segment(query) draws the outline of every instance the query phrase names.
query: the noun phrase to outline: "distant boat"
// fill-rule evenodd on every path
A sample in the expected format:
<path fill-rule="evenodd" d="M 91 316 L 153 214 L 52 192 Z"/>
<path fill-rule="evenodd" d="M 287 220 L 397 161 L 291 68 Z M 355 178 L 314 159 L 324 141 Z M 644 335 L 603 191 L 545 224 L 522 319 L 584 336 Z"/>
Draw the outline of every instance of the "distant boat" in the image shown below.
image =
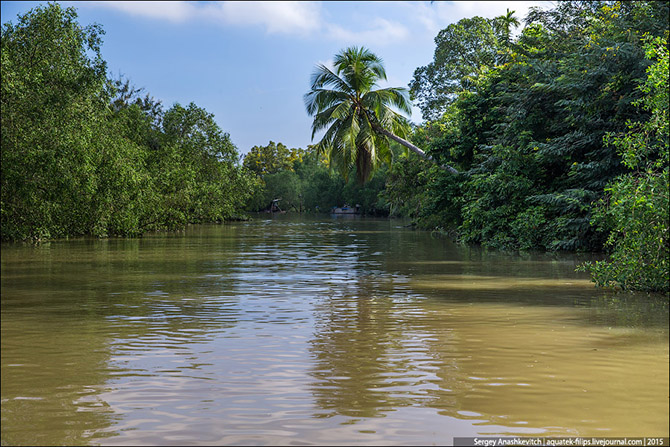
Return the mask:
<path fill-rule="evenodd" d="M 282 211 L 278 204 L 281 199 L 275 199 L 273 200 L 272 200 L 269 206 L 266 210 L 263 210 L 267 213 L 272 213 L 272 214 L 276 213 L 280 213 L 282 214 L 287 212 L 283 210 Z"/>
<path fill-rule="evenodd" d="M 357 205 L 354 207 L 349 206 L 345 204 L 343 207 L 333 207 L 331 210 L 331 214 L 360 214 L 360 210 L 361 206 Z"/>

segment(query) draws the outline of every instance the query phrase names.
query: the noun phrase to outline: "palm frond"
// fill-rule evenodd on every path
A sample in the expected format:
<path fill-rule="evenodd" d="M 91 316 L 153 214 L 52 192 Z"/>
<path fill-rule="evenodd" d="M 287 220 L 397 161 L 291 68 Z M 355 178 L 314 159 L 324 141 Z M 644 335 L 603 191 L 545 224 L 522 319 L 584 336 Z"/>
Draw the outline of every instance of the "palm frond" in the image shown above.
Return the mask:
<path fill-rule="evenodd" d="M 407 88 L 376 88 L 378 80 L 386 80 L 386 73 L 381 59 L 364 47 L 350 47 L 337 54 L 334 59 L 334 71 L 320 63 L 311 77 L 311 90 L 304 95 L 304 102 L 308 113 L 313 116 L 312 131 L 312 140 L 319 131 L 326 131 L 316 146 L 319 153 L 326 156 L 331 167 L 337 167 L 346 178 L 350 170 L 355 167 L 359 181 L 364 182 L 381 163 L 389 163 L 393 160 L 389 137 L 397 141 L 397 135 L 404 139 L 410 132 L 409 120 L 400 113 L 411 115 L 411 105 Z"/>
<path fill-rule="evenodd" d="M 321 111 L 314 115 L 314 119 L 312 125 L 312 138 L 319 131 L 339 121 L 346 120 L 352 112 L 351 101 L 346 101 L 333 105 L 327 109 Z"/>
<path fill-rule="evenodd" d="M 353 93 L 351 86 L 346 81 L 336 74 L 332 72 L 329 68 L 322 64 L 318 64 L 315 71 L 313 73 L 311 79 L 311 90 L 317 90 L 327 86 L 331 86 L 342 92 Z"/>
<path fill-rule="evenodd" d="M 330 107 L 336 103 L 346 101 L 351 99 L 351 96 L 347 93 L 335 90 L 323 89 L 314 89 L 307 93 L 303 97 L 307 112 L 311 115 L 313 115 L 319 111 Z"/>
<path fill-rule="evenodd" d="M 411 116 L 411 102 L 409 98 L 409 91 L 404 88 L 386 88 L 382 89 L 371 90 L 364 95 L 362 99 L 362 103 L 379 114 L 382 106 L 388 107 L 390 105 L 395 107 L 402 112 Z"/>
<path fill-rule="evenodd" d="M 355 46 L 346 49 L 337 55 L 334 60 L 334 65 L 338 74 L 344 79 L 350 87 L 361 95 L 368 91 L 381 79 L 386 79 L 386 75 L 381 58 L 372 53 L 364 47 L 356 47 Z"/>

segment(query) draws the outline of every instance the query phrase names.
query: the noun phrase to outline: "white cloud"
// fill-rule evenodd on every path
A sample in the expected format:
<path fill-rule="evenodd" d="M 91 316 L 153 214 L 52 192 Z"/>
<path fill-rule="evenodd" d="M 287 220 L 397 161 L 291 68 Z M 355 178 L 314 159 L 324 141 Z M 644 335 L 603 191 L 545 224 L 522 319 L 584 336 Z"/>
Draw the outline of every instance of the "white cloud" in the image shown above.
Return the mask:
<path fill-rule="evenodd" d="M 519 20 L 523 20 L 532 6 L 543 6 L 545 7 L 554 3 L 549 1 L 508 1 L 504 2 L 496 1 L 457 1 L 453 2 L 434 2 L 437 7 L 438 14 L 441 18 L 458 17 L 454 22 L 466 17 L 479 16 L 487 18 L 493 18 L 505 14 L 507 9 L 515 11 L 515 15 Z"/>
<path fill-rule="evenodd" d="M 555 6 L 553 1 L 508 1 L 504 2 L 496 1 L 436 1 L 432 3 L 424 2 L 404 2 L 398 3 L 399 8 L 401 4 L 408 20 L 416 24 L 427 33 L 433 36 L 450 24 L 455 23 L 462 19 L 477 16 L 492 18 L 505 14 L 508 9 L 515 12 L 514 14 L 522 23 L 517 32 L 523 27 L 523 22 L 530 8 L 534 6 L 545 8 Z"/>
<path fill-rule="evenodd" d="M 515 15 L 522 23 L 525 18 L 530 8 L 536 6 L 546 8 L 554 5 L 555 2 L 549 1 L 508 1 L 504 2 L 496 1 L 456 1 L 454 2 L 435 2 L 437 13 L 440 18 L 444 20 L 452 19 L 450 23 L 453 23 L 463 18 L 477 16 L 488 18 L 493 18 L 505 14 L 508 9 L 515 12 Z"/>
<path fill-rule="evenodd" d="M 444 27 L 441 19 L 438 17 L 436 5 L 437 2 L 430 4 L 427 2 L 400 2 L 397 6 L 402 9 L 403 14 L 408 20 L 408 22 L 415 24 L 415 28 L 418 32 L 425 33 L 431 36 L 437 35 L 435 34 Z"/>
<path fill-rule="evenodd" d="M 319 5 L 313 2 L 291 1 L 241 1 L 217 2 L 162 1 L 95 1 L 88 5 L 111 9 L 123 12 L 133 16 L 173 22 L 184 22 L 192 20 L 201 20 L 214 21 L 228 25 L 241 26 L 258 25 L 263 26 L 268 33 L 304 34 L 315 30 L 321 22 Z"/>
<path fill-rule="evenodd" d="M 332 24 L 326 25 L 326 33 L 329 38 L 346 44 L 355 43 L 361 43 L 365 45 L 381 45 L 388 44 L 404 40 L 409 36 L 409 30 L 402 24 L 377 17 L 370 21 L 371 27 L 367 29 L 354 31 L 350 30 L 338 25 Z"/>
<path fill-rule="evenodd" d="M 184 1 L 98 1 L 87 4 L 91 6 L 103 7 L 126 13 L 133 16 L 165 20 L 173 22 L 182 22 L 197 16 L 198 12 L 197 7 L 192 3 Z M 79 6 L 87 5 L 86 3 L 76 5 Z"/>
<path fill-rule="evenodd" d="M 116 10 L 132 16 L 176 23 L 191 21 L 211 21 L 230 26 L 262 26 L 268 34 L 319 35 L 344 44 L 361 43 L 368 45 L 380 45 L 397 42 L 407 39 L 410 33 L 407 27 L 400 23 L 380 17 L 366 18 L 364 27 L 351 30 L 352 26 L 328 22 L 323 18 L 321 2 L 295 1 L 233 1 L 211 2 L 171 1 L 97 1 L 93 2 L 81 2 L 79 6 L 85 5 Z"/>
<path fill-rule="evenodd" d="M 553 6 L 553 1 L 436 1 L 432 3 L 408 1 L 400 2 L 380 2 L 384 11 L 400 11 L 401 19 L 389 19 L 387 14 L 375 11 L 374 16 L 359 20 L 345 19 L 346 23 L 326 20 L 322 12 L 323 3 L 308 1 L 209 1 L 204 2 L 186 1 L 95 1 L 91 2 L 76 2 L 77 6 L 91 6 L 116 10 L 133 16 L 177 23 L 191 21 L 211 21 L 230 26 L 261 26 L 267 33 L 306 36 L 320 36 L 344 44 L 386 45 L 407 41 L 416 35 L 425 33 L 434 37 L 438 31 L 463 18 L 477 15 L 490 18 L 504 14 L 507 8 L 514 10 L 517 17 L 523 19 L 531 6 Z M 360 2 L 363 6 L 369 2 Z"/>
<path fill-rule="evenodd" d="M 275 1 L 256 1 L 252 2 L 242 1 L 233 1 L 214 4 L 219 8 L 219 18 L 230 24 L 239 25 L 263 25 L 268 33 L 303 34 L 310 32 L 318 28 L 321 21 L 319 6 L 313 2 Z"/>

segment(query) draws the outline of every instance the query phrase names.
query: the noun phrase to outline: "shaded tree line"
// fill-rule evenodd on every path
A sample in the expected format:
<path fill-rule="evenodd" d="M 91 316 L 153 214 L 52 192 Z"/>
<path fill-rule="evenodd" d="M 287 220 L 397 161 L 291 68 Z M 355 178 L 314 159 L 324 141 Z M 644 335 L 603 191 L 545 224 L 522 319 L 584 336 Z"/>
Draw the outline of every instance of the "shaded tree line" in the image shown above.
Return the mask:
<path fill-rule="evenodd" d="M 389 216 L 389 202 L 382 196 L 386 183 L 388 167 L 383 166 L 376 170 L 368 181 L 364 183 L 358 182 L 355 168 L 342 175 L 340 170 L 335 167 L 313 146 L 303 149 L 288 148 L 283 144 L 270 141 L 267 146 L 255 146 L 244 158 L 243 165 L 256 174 L 261 185 L 249 202 L 249 211 L 268 211 L 272 201 L 278 199 L 281 210 L 294 212 L 317 213 L 330 213 L 332 206 L 360 205 L 364 215 Z"/>
<path fill-rule="evenodd" d="M 190 223 L 226 220 L 239 216 L 259 185 L 255 176 L 239 165 L 237 151 L 228 134 L 221 130 L 210 113 L 192 103 L 185 107 L 176 103 L 166 111 L 159 102 L 132 86 L 129 81 L 109 79 L 100 48 L 104 31 L 100 25 L 79 26 L 75 8 L 63 8 L 54 3 L 38 7 L 19 17 L 16 23 L 4 23 L 1 36 L 1 234 L 2 240 L 36 240 L 81 235 L 108 236 L 136 236 L 148 231 L 179 229 Z"/>

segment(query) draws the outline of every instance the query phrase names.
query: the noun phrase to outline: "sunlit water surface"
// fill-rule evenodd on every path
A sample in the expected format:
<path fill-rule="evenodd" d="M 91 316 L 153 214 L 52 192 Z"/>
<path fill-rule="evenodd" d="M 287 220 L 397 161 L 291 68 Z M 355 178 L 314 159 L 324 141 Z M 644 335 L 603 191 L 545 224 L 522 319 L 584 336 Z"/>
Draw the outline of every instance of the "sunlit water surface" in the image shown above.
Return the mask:
<path fill-rule="evenodd" d="M 2 445 L 155 445 L 452 444 L 454 436 L 499 435 L 568 436 L 668 436 L 668 305 L 666 297 L 608 293 L 596 290 L 586 276 L 573 271 L 586 257 L 552 254 L 502 254 L 459 246 L 426 232 L 408 230 L 398 221 L 362 219 L 315 219 L 282 217 L 239 223 L 191 227 L 183 233 L 150 235 L 141 239 L 73 240 L 37 245 L 9 244 L 2 245 Z"/>

